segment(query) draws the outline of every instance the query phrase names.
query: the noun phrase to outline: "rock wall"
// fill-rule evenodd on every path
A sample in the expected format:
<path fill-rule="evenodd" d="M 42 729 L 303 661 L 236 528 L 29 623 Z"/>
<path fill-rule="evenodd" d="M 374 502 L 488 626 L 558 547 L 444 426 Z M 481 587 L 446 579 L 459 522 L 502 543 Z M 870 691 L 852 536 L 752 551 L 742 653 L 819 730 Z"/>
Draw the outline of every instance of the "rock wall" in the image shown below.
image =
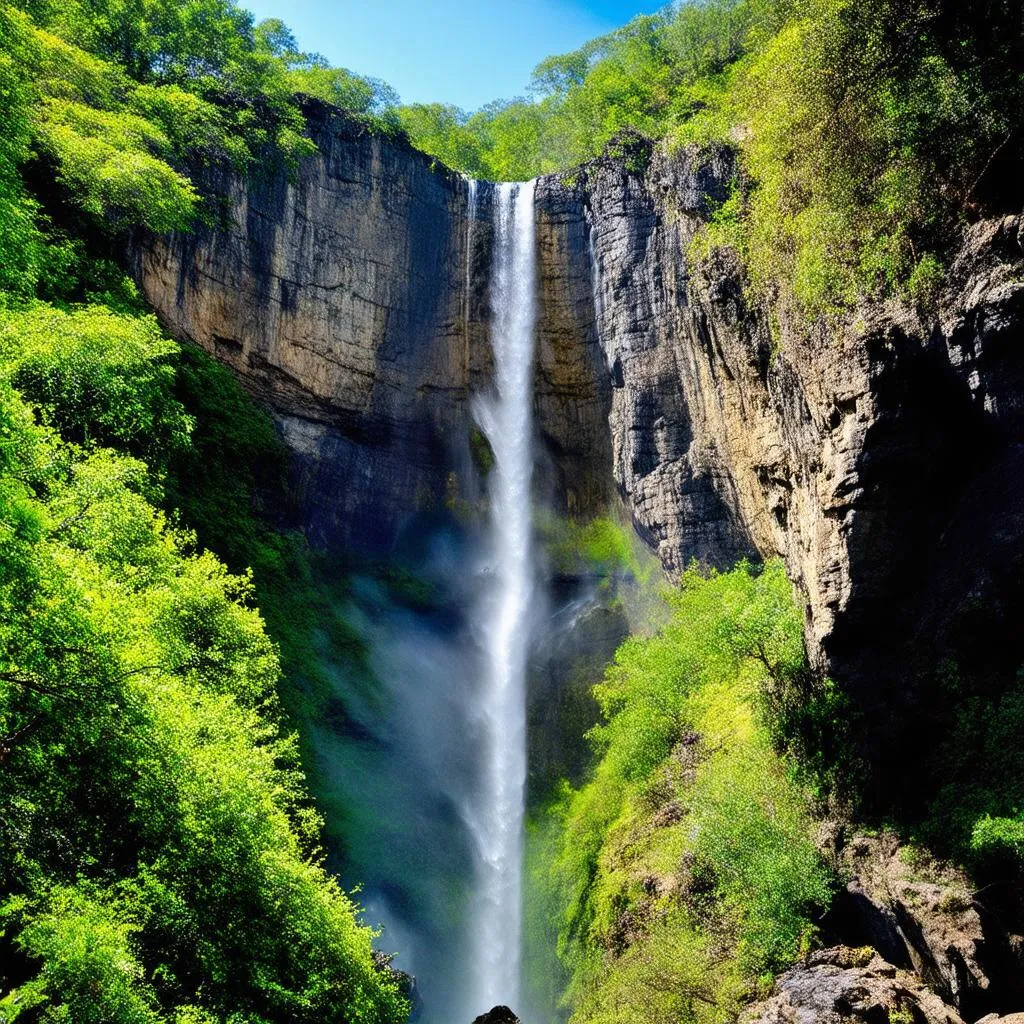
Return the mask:
<path fill-rule="evenodd" d="M 488 386 L 491 359 L 487 337 L 492 198 L 489 184 L 480 183 L 473 223 L 469 224 L 469 183 L 401 141 L 386 139 L 318 101 L 308 101 L 304 110 L 319 152 L 290 176 L 282 169 L 267 171 L 250 182 L 225 174 L 204 183 L 226 199 L 220 224 L 193 232 L 136 239 L 130 255 L 141 290 L 172 334 L 198 344 L 234 369 L 247 389 L 270 409 L 294 457 L 292 490 L 301 523 L 315 545 L 371 553 L 388 552 L 410 523 L 477 496 L 478 483 L 471 458 L 472 395 Z M 601 461 L 608 442 L 598 372 L 586 349 L 561 350 L 551 332 L 543 333 L 537 364 L 537 412 L 541 434 L 550 441 L 537 478 L 558 505 L 584 515 L 606 504 L 610 489 Z M 569 267 L 564 248 L 578 243 L 553 224 L 541 229 L 543 302 L 551 321 L 585 319 L 589 292 L 572 296 L 557 286 L 557 267 Z"/>
<path fill-rule="evenodd" d="M 690 241 L 728 189 L 735 168 L 729 151 L 665 153 L 635 138 L 569 176 L 542 177 L 536 189 L 540 316 L 536 368 L 536 411 L 543 452 L 537 478 L 541 496 L 574 515 L 589 516 L 619 497 L 671 577 L 694 559 L 722 567 L 745 555 L 782 556 L 804 599 L 808 650 L 881 723 L 875 734 L 884 746 L 894 704 L 911 701 L 923 651 L 934 661 L 952 624 L 969 603 L 988 597 L 1007 626 L 1024 606 L 1020 588 L 1024 526 L 1024 255 L 1021 217 L 980 223 L 966 232 L 946 288 L 930 313 L 895 303 L 872 303 L 808 332 L 777 309 L 749 302 L 741 269 L 725 255 L 694 268 L 687 256 Z M 282 171 L 249 184 L 227 178 L 213 184 L 228 196 L 223 225 L 193 234 L 139 240 L 132 257 L 142 289 L 172 333 L 195 341 L 234 368 L 247 387 L 271 409 L 294 455 L 294 492 L 304 528 L 319 546 L 389 551 L 410 523 L 478 496 L 480 481 L 473 464 L 472 394 L 488 386 L 491 359 L 487 336 L 492 190 L 481 183 L 470 223 L 468 183 L 402 143 L 377 136 L 312 101 L 306 111 L 319 150 L 290 180 Z"/>
<path fill-rule="evenodd" d="M 694 558 L 719 566 L 749 552 L 782 557 L 805 600 L 807 648 L 818 667 L 836 676 L 868 717 L 877 746 L 908 739 L 889 730 L 915 700 L 915 679 L 947 651 L 959 617 L 980 601 L 1008 659 L 1024 657 L 1012 619 L 1021 610 L 1024 525 L 1024 419 L 1024 218 L 980 222 L 965 232 L 945 289 L 929 312 L 896 303 L 871 303 L 809 331 L 779 310 L 748 301 L 742 270 L 725 255 L 694 268 L 687 257 L 687 246 L 734 174 L 729 153 L 686 150 L 671 156 L 636 139 L 619 160 L 601 160 L 585 168 L 573 183 L 592 234 L 600 342 L 612 389 L 610 412 L 614 480 L 670 576 Z M 589 327 L 581 322 L 577 336 L 584 345 Z"/>
<path fill-rule="evenodd" d="M 469 385 L 468 339 L 463 316 L 466 188 L 454 174 L 434 172 L 426 158 L 376 137 L 321 105 L 311 103 L 305 110 L 321 153 L 290 178 L 282 171 L 269 172 L 249 183 L 230 176 L 206 184 L 227 197 L 222 222 L 216 228 L 143 240 L 132 253 L 142 290 L 172 334 L 199 344 L 234 369 L 245 386 L 271 410 L 293 454 L 295 499 L 313 543 L 385 548 L 409 516 L 444 499 L 448 471 L 465 462 L 463 418 Z"/>

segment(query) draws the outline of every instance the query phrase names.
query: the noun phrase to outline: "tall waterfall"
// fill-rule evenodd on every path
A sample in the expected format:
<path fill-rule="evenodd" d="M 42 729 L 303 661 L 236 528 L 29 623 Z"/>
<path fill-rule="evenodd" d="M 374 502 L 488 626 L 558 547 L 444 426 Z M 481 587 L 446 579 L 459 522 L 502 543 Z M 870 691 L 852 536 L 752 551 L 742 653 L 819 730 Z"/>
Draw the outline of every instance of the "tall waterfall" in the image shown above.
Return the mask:
<path fill-rule="evenodd" d="M 520 993 L 522 872 L 526 755 L 526 676 L 531 598 L 534 590 L 531 522 L 533 354 L 536 313 L 534 185 L 529 183 L 495 185 L 493 261 L 491 279 L 492 333 L 496 396 L 476 402 L 475 415 L 491 446 L 495 458 L 490 485 L 491 539 L 489 584 L 478 611 L 485 661 L 478 708 L 483 758 L 482 776 L 468 817 L 477 852 L 478 873 L 474 911 L 471 972 L 475 979 L 473 998 L 477 1014 L 499 1003 L 518 1006 Z"/>

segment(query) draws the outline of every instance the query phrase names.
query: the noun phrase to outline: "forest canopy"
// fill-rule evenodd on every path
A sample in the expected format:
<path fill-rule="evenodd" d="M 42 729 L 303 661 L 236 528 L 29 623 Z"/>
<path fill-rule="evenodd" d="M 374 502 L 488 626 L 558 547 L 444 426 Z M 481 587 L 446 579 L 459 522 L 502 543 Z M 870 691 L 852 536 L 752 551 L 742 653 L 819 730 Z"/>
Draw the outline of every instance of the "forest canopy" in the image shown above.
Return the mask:
<path fill-rule="evenodd" d="M 1020 5 L 1013 0 L 692 0 L 668 5 L 568 54 L 548 58 L 535 69 L 525 97 L 493 103 L 471 114 L 439 103 L 398 107 L 398 116 L 414 143 L 451 166 L 485 179 L 522 179 L 563 170 L 598 156 L 626 129 L 675 145 L 727 145 L 738 149 L 740 170 L 732 199 L 724 204 L 702 241 L 704 254 L 724 246 L 741 256 L 755 285 L 794 298 L 799 309 L 812 315 L 851 304 L 861 296 L 899 293 L 926 303 L 938 285 L 950 242 L 962 220 L 1010 202 L 1024 165 L 1019 112 L 1024 102 L 1024 33 Z"/>

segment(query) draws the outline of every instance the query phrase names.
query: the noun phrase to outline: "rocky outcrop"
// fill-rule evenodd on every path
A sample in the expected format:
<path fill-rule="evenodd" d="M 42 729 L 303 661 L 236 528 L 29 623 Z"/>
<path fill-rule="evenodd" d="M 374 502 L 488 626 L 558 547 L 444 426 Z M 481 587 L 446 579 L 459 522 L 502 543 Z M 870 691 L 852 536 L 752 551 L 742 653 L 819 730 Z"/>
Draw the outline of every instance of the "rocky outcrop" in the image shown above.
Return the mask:
<path fill-rule="evenodd" d="M 962 1024 L 962 1018 L 913 975 L 894 966 L 869 948 L 834 947 L 811 955 L 805 961 L 781 975 L 775 983 L 771 998 L 746 1009 L 740 1016 L 741 1024 L 878 1024 Z"/>
<path fill-rule="evenodd" d="M 520 1024 L 519 1019 L 511 1009 L 506 1006 L 501 1005 L 493 1008 L 486 1013 L 479 1016 L 474 1020 L 473 1024 Z"/>
<path fill-rule="evenodd" d="M 873 756 L 913 758 L 914 736 L 895 730 L 921 702 L 915 681 L 947 653 L 957 615 L 986 603 L 1007 662 L 1024 660 L 1010 622 L 1024 606 L 1022 559 L 1024 532 L 1024 249 L 1021 217 L 981 222 L 965 233 L 944 290 L 928 313 L 897 302 L 868 304 L 810 329 L 783 309 L 749 299 L 741 267 L 726 253 L 696 265 L 688 257 L 689 244 L 728 185 L 734 170 L 728 151 L 667 153 L 635 139 L 622 157 L 588 164 L 571 184 L 591 233 L 599 339 L 611 388 L 612 473 L 639 529 L 674 576 L 693 558 L 720 566 L 750 552 L 783 558 L 804 599 L 808 649 L 816 667 L 835 676 L 871 725 Z M 577 324 L 578 347 L 589 344 L 589 324 Z"/>
<path fill-rule="evenodd" d="M 293 455 L 293 495 L 312 541 L 322 547 L 359 541 L 371 549 L 392 544 L 401 524 L 417 511 L 443 503 L 450 471 L 467 463 L 465 402 L 471 383 L 464 318 L 466 188 L 456 175 L 434 171 L 424 156 L 387 141 L 320 104 L 309 103 L 305 111 L 320 152 L 290 177 L 282 168 L 245 181 L 229 175 L 205 184 L 226 197 L 221 224 L 201 231 L 142 240 L 132 254 L 143 293 L 174 336 L 195 341 L 231 367 L 250 391 L 270 408 Z"/>
<path fill-rule="evenodd" d="M 733 170 L 731 156 L 723 150 L 707 161 L 694 152 L 673 160 L 657 155 L 640 139 L 618 159 L 600 161 L 584 170 L 575 187 L 585 205 L 591 244 L 593 285 L 600 343 L 612 391 L 609 412 L 613 448 L 611 470 L 641 533 L 655 549 L 668 573 L 674 577 L 693 559 L 720 567 L 755 551 L 757 538 L 739 497 L 722 411 L 715 409 L 720 366 L 711 365 L 697 332 L 686 250 L 716 201 L 723 199 Z"/>
<path fill-rule="evenodd" d="M 934 858 L 919 847 L 903 845 L 894 833 L 846 835 L 844 827 L 826 823 L 822 826 L 819 845 L 825 858 L 844 886 L 835 898 L 826 931 L 837 935 L 848 945 L 873 947 L 893 966 L 912 972 L 967 1020 L 973 1020 L 994 1007 L 1014 998 L 1015 993 L 999 992 L 992 979 L 1003 974 L 997 950 L 1002 937 L 990 934 L 997 929 L 986 927 L 974 899 L 973 887 L 962 870 Z"/>

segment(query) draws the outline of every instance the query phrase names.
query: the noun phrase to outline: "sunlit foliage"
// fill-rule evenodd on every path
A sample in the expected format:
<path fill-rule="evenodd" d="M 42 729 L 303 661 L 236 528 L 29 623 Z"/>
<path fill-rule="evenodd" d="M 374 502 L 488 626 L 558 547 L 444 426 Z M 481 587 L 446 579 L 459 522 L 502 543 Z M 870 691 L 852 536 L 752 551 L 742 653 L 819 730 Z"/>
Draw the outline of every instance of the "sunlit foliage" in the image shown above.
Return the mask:
<path fill-rule="evenodd" d="M 829 901 L 829 880 L 813 846 L 808 793 L 797 782 L 772 740 L 770 691 L 805 669 L 801 624 L 782 565 L 774 562 L 761 570 L 744 565 L 725 575 L 688 572 L 675 599 L 673 619 L 657 636 L 627 640 L 596 692 L 604 720 L 591 734 L 599 759 L 591 781 L 576 792 L 567 787 L 540 828 L 556 836 L 533 861 L 533 877 L 549 907 L 557 908 L 557 946 L 569 980 L 565 999 L 575 1022 L 726 1021 L 765 975 L 794 960 L 811 934 L 815 913 Z"/>
<path fill-rule="evenodd" d="M 191 421 L 172 395 L 171 349 L 150 319 L 91 308 L 67 312 L 31 307 L 3 314 L 0 324 L 0 846 L 4 971 L 16 986 L 0 1004 L 8 1020 L 151 1022 L 244 1020 L 248 1022 L 399 1021 L 407 1009 L 394 977 L 376 967 L 355 907 L 320 866 L 317 817 L 308 804 L 292 738 L 280 733 L 277 706 L 278 655 L 251 603 L 252 580 L 231 573 L 150 502 L 160 497 L 159 481 L 128 450 L 169 456 L 188 443 Z"/>

